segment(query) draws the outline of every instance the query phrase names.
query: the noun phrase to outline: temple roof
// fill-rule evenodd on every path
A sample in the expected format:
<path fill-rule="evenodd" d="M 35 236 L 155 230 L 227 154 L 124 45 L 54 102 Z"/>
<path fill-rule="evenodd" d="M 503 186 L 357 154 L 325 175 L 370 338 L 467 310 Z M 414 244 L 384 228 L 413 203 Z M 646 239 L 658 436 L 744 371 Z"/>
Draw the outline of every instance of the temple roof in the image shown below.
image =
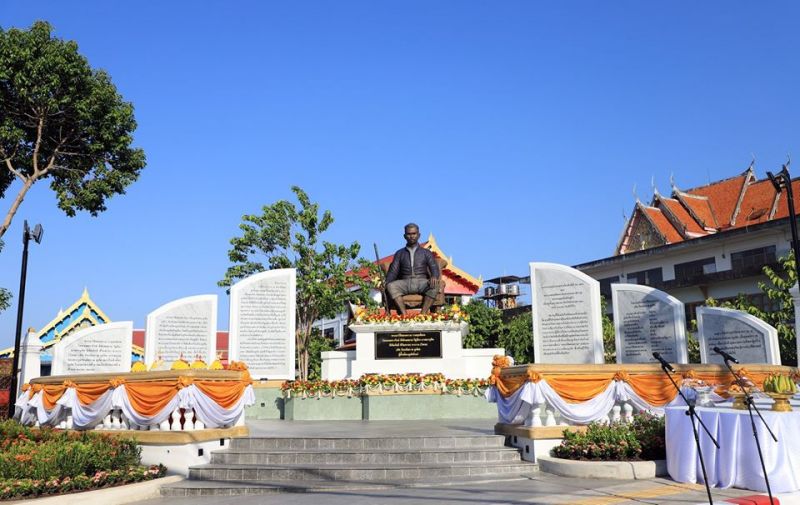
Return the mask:
<path fill-rule="evenodd" d="M 63 338 L 84 328 L 112 322 L 110 318 L 104 313 L 90 297 L 88 289 L 84 288 L 83 295 L 65 310 L 61 308 L 55 317 L 35 334 L 42 343 L 42 351 L 46 351 Z M 0 350 L 0 357 L 13 356 L 13 347 Z M 143 347 L 133 344 L 133 354 L 143 355 Z"/>
<path fill-rule="evenodd" d="M 671 197 L 665 197 L 655 192 L 650 206 L 637 201 L 614 254 L 618 255 L 656 246 L 676 243 L 769 221 L 789 217 L 785 191 L 779 195 L 769 179 L 758 180 L 751 166 L 740 175 L 684 191 L 673 185 Z M 792 179 L 792 186 L 795 208 L 800 210 L 800 179 Z"/>

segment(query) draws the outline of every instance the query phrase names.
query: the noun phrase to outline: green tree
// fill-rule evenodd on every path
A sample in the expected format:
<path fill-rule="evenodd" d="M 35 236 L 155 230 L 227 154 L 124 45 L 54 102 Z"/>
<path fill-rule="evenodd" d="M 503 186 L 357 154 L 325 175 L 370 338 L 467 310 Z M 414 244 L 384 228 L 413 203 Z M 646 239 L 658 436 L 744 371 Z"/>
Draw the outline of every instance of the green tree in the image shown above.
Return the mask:
<path fill-rule="evenodd" d="M 607 313 L 607 301 L 605 297 L 601 297 L 601 318 L 604 353 L 604 359 L 605 363 L 616 363 L 616 343 L 614 323 Z"/>
<path fill-rule="evenodd" d="M 469 332 L 465 339 L 463 344 L 465 348 L 488 348 L 495 347 L 503 334 L 505 327 L 502 318 L 502 312 L 498 309 L 494 307 L 490 307 L 480 301 L 474 300 L 463 307 L 469 318 Z"/>
<path fill-rule="evenodd" d="M 143 150 L 131 146 L 136 125 L 131 104 L 123 100 L 106 71 L 93 69 L 79 52 L 76 42 L 53 38 L 49 23 L 35 22 L 29 30 L 0 29 L 0 198 L 4 198 L 16 180 L 20 185 L 0 225 L 0 238 L 5 234 L 25 197 L 35 183 L 48 179 L 56 196 L 59 208 L 71 217 L 80 209 L 94 216 L 106 209 L 106 200 L 117 194 L 124 194 L 125 188 L 137 179 L 145 164 Z"/>
<path fill-rule="evenodd" d="M 323 336 L 318 328 L 313 328 L 311 337 L 309 341 L 309 363 L 308 380 L 318 380 L 322 378 L 321 370 L 322 366 L 322 362 L 321 353 L 327 351 L 333 350 L 335 346 L 333 339 Z"/>
<path fill-rule="evenodd" d="M 501 333 L 497 345 L 505 349 L 506 354 L 512 356 L 516 364 L 534 363 L 533 339 L 532 316 L 531 311 L 518 315 L 511 319 L 505 326 L 505 330 Z"/>
<path fill-rule="evenodd" d="M 300 188 L 295 185 L 292 189 L 300 205 L 284 200 L 263 207 L 261 215 L 245 215 L 239 227 L 242 234 L 231 239 L 232 248 L 227 252 L 232 265 L 227 270 L 223 280 L 218 282 L 219 286 L 228 287 L 236 281 L 265 270 L 288 268 L 295 268 L 297 273 L 296 312 L 296 348 L 298 369 L 301 380 L 308 380 L 309 354 L 313 322 L 324 317 L 331 318 L 342 309 L 345 302 L 367 303 L 369 285 L 359 277 L 350 273 L 357 267 L 364 267 L 369 262 L 357 260 L 361 246 L 356 242 L 346 245 L 340 245 L 320 240 L 320 235 L 330 227 L 334 220 L 330 211 L 320 212 L 318 204 L 311 202 L 308 195 Z"/>

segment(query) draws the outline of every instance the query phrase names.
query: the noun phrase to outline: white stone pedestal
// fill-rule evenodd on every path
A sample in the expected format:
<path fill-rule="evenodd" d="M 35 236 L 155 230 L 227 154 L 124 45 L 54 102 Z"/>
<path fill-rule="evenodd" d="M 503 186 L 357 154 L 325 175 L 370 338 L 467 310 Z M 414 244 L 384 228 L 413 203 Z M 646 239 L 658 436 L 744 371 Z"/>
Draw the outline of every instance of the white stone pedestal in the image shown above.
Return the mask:
<path fill-rule="evenodd" d="M 350 329 L 356 334 L 356 351 L 334 351 L 322 353 L 322 378 L 326 380 L 355 379 L 367 374 L 441 373 L 448 378 L 477 378 L 488 377 L 491 373 L 493 355 L 504 354 L 504 349 L 463 349 L 463 337 L 468 333 L 468 324 L 464 322 L 431 322 L 427 323 L 365 324 L 351 325 Z M 382 359 L 377 359 L 376 348 L 376 334 L 380 332 L 404 333 L 427 332 L 431 331 L 441 332 L 441 357 Z"/>
<path fill-rule="evenodd" d="M 32 380 L 41 376 L 41 350 L 42 344 L 34 331 L 30 330 L 23 340 L 21 347 L 20 362 L 20 376 L 18 379 L 17 387 L 18 391 L 11 394 L 12 401 L 19 396 L 21 385 L 28 383 Z"/>

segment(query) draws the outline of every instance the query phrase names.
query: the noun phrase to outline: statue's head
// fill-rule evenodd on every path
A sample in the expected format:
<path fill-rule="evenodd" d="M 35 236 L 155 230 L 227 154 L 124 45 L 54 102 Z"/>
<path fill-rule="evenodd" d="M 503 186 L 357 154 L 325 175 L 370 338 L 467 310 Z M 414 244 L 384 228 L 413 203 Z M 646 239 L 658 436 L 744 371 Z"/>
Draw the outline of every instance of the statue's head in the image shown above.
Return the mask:
<path fill-rule="evenodd" d="M 406 241 L 408 247 L 412 247 L 418 244 L 419 239 L 420 235 L 418 225 L 414 223 L 410 223 L 404 226 L 404 237 Z"/>

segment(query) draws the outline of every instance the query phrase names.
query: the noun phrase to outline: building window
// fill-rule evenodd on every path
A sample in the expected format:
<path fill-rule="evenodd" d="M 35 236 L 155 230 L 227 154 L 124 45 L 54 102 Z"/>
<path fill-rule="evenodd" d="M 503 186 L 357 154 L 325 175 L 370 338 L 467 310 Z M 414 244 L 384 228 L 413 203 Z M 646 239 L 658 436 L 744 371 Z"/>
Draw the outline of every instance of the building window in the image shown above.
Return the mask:
<path fill-rule="evenodd" d="M 764 265 L 773 264 L 776 262 L 776 248 L 774 245 L 765 247 L 737 252 L 731 254 L 731 267 L 734 272 L 751 271 L 756 270 L 758 273 Z"/>
<path fill-rule="evenodd" d="M 325 328 L 323 332 L 323 336 L 328 339 L 334 339 L 335 337 L 335 329 L 333 328 Z"/>
<path fill-rule="evenodd" d="M 707 274 L 716 272 L 715 257 L 698 260 L 675 265 L 675 280 L 681 282 L 690 282 Z"/>
<path fill-rule="evenodd" d="M 601 296 L 605 297 L 607 300 L 611 300 L 611 283 L 619 283 L 619 276 L 615 276 L 611 277 L 605 278 L 599 280 Z"/>
<path fill-rule="evenodd" d="M 643 285 L 653 286 L 662 282 L 663 278 L 662 273 L 661 267 L 642 271 L 627 274 L 627 282 L 632 283 Z"/>

